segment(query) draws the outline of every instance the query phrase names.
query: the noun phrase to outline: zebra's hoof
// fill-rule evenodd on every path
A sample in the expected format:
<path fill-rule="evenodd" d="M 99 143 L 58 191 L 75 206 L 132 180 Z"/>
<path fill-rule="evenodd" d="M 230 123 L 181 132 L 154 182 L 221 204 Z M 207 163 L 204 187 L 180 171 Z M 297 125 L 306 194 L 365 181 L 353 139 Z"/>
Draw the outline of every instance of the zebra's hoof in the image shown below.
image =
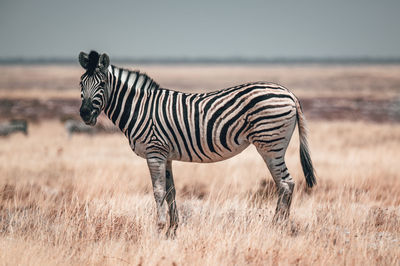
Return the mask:
<path fill-rule="evenodd" d="M 166 233 L 166 238 L 169 239 L 175 239 L 176 237 L 176 228 L 172 227 L 169 227 Z"/>
<path fill-rule="evenodd" d="M 287 211 L 277 211 L 274 216 L 272 222 L 274 224 L 282 224 L 280 223 L 284 222 L 288 221 L 289 216 L 289 212 Z"/>

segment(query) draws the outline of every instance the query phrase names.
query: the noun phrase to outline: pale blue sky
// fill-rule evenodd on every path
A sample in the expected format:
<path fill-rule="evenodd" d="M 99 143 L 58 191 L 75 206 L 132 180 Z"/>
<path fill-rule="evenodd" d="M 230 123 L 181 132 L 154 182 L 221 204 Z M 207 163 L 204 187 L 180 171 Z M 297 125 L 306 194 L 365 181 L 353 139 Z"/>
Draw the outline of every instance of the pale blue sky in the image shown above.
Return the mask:
<path fill-rule="evenodd" d="M 400 57 L 400 1 L 341 0 L 329 1 L 318 0 L 308 1 L 252 1 L 218 0 L 187 1 L 183 0 L 169 1 L 109 1 L 14 0 L 0 0 L 0 58 L 19 57 L 76 57 L 80 50 L 96 49 L 101 52 L 107 52 L 113 57 L 233 57 L 349 57 Z"/>

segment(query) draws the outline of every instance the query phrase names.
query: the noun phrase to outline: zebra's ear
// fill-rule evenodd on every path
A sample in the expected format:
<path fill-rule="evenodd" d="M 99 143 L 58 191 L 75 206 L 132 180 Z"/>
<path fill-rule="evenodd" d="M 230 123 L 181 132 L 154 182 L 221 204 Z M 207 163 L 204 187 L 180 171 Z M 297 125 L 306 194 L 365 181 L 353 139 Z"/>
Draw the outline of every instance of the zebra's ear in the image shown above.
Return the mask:
<path fill-rule="evenodd" d="M 99 68 L 104 71 L 105 70 L 107 69 L 110 63 L 110 61 L 109 56 L 105 53 L 101 54 L 101 55 L 99 59 Z"/>
<path fill-rule="evenodd" d="M 85 52 L 80 52 L 79 57 L 79 62 L 81 66 L 85 69 L 87 69 L 89 62 L 89 58 L 88 54 L 84 53 Z"/>

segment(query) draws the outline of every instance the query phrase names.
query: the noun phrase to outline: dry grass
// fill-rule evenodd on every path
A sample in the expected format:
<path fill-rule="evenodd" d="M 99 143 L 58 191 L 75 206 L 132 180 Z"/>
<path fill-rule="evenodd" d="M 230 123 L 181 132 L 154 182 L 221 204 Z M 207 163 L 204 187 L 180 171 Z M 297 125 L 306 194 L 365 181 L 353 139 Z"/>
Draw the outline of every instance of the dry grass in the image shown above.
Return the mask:
<path fill-rule="evenodd" d="M 85 264 L 134 265 L 217 265 L 250 264 L 256 265 L 299 264 L 303 265 L 316 264 L 327 265 L 348 264 L 369 265 L 398 264 L 400 251 L 400 164 L 400 125 L 341 122 L 310 122 L 310 142 L 314 161 L 318 174 L 318 185 L 312 190 L 305 190 L 298 155 L 298 139 L 294 137 L 287 154 L 288 166 L 297 182 L 290 222 L 277 226 L 271 224 L 276 198 L 269 174 L 262 160 L 252 147 L 228 161 L 212 164 L 173 163 L 181 222 L 176 240 L 168 240 L 157 234 L 155 223 L 155 205 L 152 195 L 149 175 L 145 161 L 132 153 L 124 137 L 120 135 L 75 136 L 69 141 L 61 124 L 53 121 L 31 126 L 29 138 L 18 134 L 0 141 L 0 265 L 80 265 Z"/>
<path fill-rule="evenodd" d="M 286 157 L 288 166 L 297 183 L 289 223 L 278 225 L 271 224 L 276 202 L 274 185 L 267 169 L 257 152 L 252 147 L 228 161 L 212 164 L 173 163 L 181 223 L 176 240 L 168 240 L 158 234 L 155 225 L 155 205 L 152 194 L 151 183 L 145 160 L 134 155 L 122 134 L 89 136 L 77 135 L 69 140 L 61 124 L 52 120 L 30 126 L 28 138 L 21 134 L 0 139 L 0 265 L 63 265 L 102 264 L 115 265 L 230 265 L 234 264 L 273 265 L 281 264 L 320 265 L 354 264 L 377 265 L 399 265 L 400 248 L 400 125 L 353 122 L 310 122 L 310 140 L 312 155 L 318 174 L 318 184 L 313 190 L 306 190 L 298 156 L 298 137 L 294 136 Z M 250 81 L 265 80 L 281 83 L 301 97 L 334 97 L 394 99 L 400 96 L 400 66 L 392 66 L 162 66 L 150 65 L 140 67 L 163 86 L 178 89 L 184 88 L 188 91 L 212 90 Z M 75 66 L 0 66 L 0 98 L 79 98 L 78 80 L 82 70 Z"/>

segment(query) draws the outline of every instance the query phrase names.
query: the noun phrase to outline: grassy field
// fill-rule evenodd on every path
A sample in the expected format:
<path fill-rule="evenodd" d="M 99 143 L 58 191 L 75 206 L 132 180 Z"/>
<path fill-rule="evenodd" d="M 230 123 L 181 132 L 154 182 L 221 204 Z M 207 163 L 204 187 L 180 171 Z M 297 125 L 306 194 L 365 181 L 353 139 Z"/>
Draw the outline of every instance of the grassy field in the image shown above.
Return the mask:
<path fill-rule="evenodd" d="M 259 265 L 355 265 L 400 265 L 400 123 L 374 123 L 358 121 L 309 120 L 309 141 L 317 175 L 317 186 L 311 190 L 306 189 L 299 159 L 298 135 L 296 130 L 286 155 L 287 165 L 296 182 L 291 214 L 288 222 L 276 225 L 272 223 L 277 197 L 272 179 L 263 161 L 252 146 L 231 160 L 210 164 L 194 164 L 174 162 L 173 166 L 177 195 L 177 203 L 181 221 L 175 241 L 157 233 L 154 201 L 149 174 L 145 160 L 136 156 L 129 148 L 128 142 L 122 134 L 75 135 L 69 139 L 61 121 L 40 120 L 30 124 L 28 137 L 20 133 L 0 139 L 0 265 Z M 369 99 L 400 99 L 400 66 L 271 66 L 148 66 L 141 68 L 166 88 L 185 88 L 189 91 L 212 90 L 248 81 L 265 80 L 281 83 L 291 89 L 299 98 L 334 97 L 335 101 Z M 70 66 L 0 66 L 0 99 L 30 99 L 79 98 L 78 80 L 82 72 L 79 68 Z"/>
<path fill-rule="evenodd" d="M 351 122 L 310 122 L 312 156 L 318 173 L 318 184 L 313 190 L 306 190 L 298 158 L 298 139 L 295 135 L 287 154 L 288 166 L 297 182 L 290 220 L 287 224 L 275 225 L 271 223 L 276 201 L 272 180 L 263 162 L 254 149 L 250 148 L 238 156 L 224 162 L 209 164 L 174 163 L 174 167 L 181 223 L 176 240 L 168 240 L 157 234 L 155 223 L 155 206 L 152 195 L 150 178 L 145 161 L 132 153 L 125 139 L 121 134 L 88 136 L 78 134 L 69 140 L 60 122 L 48 121 L 31 127 L 29 138 L 19 134 L 0 140 L 0 261 L 3 265 L 39 265 L 50 264 L 71 265 L 94 264 L 185 265 L 280 264 L 319 264 L 326 265 L 349 264 L 398 264 L 400 251 L 400 184 L 398 159 L 400 155 L 400 125 L 355 123 Z"/>

